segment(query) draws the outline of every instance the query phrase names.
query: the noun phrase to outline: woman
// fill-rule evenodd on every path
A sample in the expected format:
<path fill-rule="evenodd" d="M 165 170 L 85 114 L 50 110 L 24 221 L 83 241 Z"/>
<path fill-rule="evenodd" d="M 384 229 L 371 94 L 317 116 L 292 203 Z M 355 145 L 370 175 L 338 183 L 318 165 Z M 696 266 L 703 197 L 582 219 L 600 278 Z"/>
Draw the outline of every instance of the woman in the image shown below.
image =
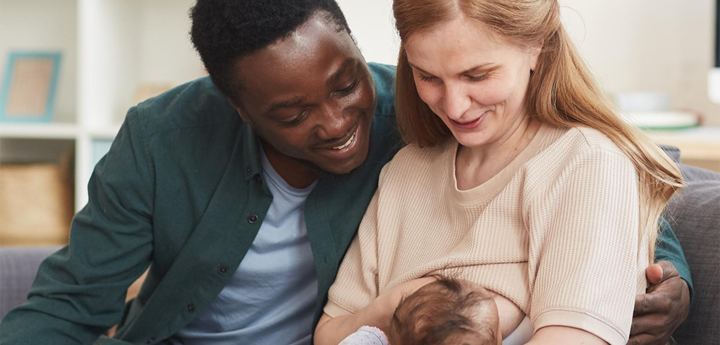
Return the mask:
<path fill-rule="evenodd" d="M 651 262 L 658 230 L 656 222 L 670 197 L 683 185 L 679 170 L 654 144 L 615 115 L 562 26 L 558 0 L 394 0 L 394 14 L 402 42 L 397 73 L 397 117 L 405 140 L 409 143 L 382 171 L 379 188 L 341 267 L 316 333 L 316 344 L 336 343 L 366 323 L 386 328 L 402 294 L 409 294 L 427 282 L 417 278 L 451 272 L 497 293 L 501 327 L 519 323 L 500 304 L 508 300 L 530 319 L 534 333 L 529 344 L 626 344 L 630 330 L 634 297 L 645 290 L 644 268 Z"/>

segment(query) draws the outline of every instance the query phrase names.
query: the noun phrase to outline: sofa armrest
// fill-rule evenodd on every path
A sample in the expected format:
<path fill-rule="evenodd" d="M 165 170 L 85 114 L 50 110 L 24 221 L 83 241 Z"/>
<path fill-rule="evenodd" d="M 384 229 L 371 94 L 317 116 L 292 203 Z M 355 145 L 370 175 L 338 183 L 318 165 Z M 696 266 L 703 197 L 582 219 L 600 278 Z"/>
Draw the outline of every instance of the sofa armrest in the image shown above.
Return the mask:
<path fill-rule="evenodd" d="M 54 246 L 46 247 L 0 247 L 0 320 L 12 309 L 27 301 L 27 296 L 40 264 L 46 257 L 60 249 L 62 247 Z"/>

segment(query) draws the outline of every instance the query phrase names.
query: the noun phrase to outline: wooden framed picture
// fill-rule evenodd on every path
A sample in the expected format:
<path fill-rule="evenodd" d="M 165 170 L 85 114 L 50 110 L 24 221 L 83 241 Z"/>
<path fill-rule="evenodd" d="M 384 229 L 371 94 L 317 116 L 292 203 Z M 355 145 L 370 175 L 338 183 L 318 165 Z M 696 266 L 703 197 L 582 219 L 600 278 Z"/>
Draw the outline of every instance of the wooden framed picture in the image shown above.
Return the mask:
<path fill-rule="evenodd" d="M 52 120 L 55 102 L 61 58 L 61 52 L 17 52 L 9 52 L 8 61 L 0 91 L 0 122 L 48 122 Z"/>

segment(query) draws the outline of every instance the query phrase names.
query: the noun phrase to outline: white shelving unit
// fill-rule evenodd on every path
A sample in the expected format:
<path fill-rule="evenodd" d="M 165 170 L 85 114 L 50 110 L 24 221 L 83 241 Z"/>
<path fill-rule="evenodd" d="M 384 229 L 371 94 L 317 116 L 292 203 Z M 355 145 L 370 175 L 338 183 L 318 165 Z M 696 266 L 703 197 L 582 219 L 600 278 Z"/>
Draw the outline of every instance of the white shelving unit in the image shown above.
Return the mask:
<path fill-rule="evenodd" d="M 2 124 L 0 127 L 0 138 L 25 139 L 75 139 L 78 134 L 78 127 L 73 124 L 51 124 L 47 125 L 27 124 Z"/>
<path fill-rule="evenodd" d="M 136 92 L 142 84 L 178 85 L 205 75 L 202 65 L 190 42 L 188 12 L 194 0 L 0 0 L 0 81 L 4 74 L 8 52 L 15 50 L 62 51 L 62 59 L 54 117 L 52 123 L 30 124 L 14 124 L 0 123 L 0 162 L 40 162 L 57 161 L 64 150 L 75 150 L 76 163 L 75 176 L 75 209 L 80 210 L 87 202 L 87 184 L 95 164 L 107 151 L 125 116 L 127 109 L 136 104 Z"/>

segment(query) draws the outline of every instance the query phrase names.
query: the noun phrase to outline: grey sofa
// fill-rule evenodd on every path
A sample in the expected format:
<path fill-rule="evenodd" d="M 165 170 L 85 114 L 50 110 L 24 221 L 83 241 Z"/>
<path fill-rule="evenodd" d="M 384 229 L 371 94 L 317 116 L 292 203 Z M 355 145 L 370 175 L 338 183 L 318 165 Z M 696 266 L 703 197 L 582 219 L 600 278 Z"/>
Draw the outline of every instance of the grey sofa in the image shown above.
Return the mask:
<path fill-rule="evenodd" d="M 720 344 L 720 174 L 692 166 L 680 164 L 687 186 L 679 195 L 675 196 L 665 211 L 665 217 L 672 226 L 682 246 L 690 268 L 695 292 L 688 319 L 675 331 L 673 337 L 678 344 Z M 673 159 L 679 161 L 679 151 L 665 148 Z"/>
<path fill-rule="evenodd" d="M 665 216 L 672 225 L 681 243 L 691 270 L 695 292 L 689 317 L 675 332 L 674 337 L 678 344 L 696 345 L 720 344 L 720 174 L 687 165 L 680 165 L 686 180 L 687 188 L 673 199 L 666 211 Z M 0 247 L 0 319 L 11 309 L 25 301 L 27 293 L 40 262 L 59 247 L 16 248 Z M 668 148 L 667 152 L 677 160 L 679 153 Z"/>
<path fill-rule="evenodd" d="M 0 247 L 0 319 L 12 309 L 26 301 L 28 292 L 32 283 L 40 263 L 48 256 L 61 248 L 59 247 L 46 246 L 44 247 Z"/>

